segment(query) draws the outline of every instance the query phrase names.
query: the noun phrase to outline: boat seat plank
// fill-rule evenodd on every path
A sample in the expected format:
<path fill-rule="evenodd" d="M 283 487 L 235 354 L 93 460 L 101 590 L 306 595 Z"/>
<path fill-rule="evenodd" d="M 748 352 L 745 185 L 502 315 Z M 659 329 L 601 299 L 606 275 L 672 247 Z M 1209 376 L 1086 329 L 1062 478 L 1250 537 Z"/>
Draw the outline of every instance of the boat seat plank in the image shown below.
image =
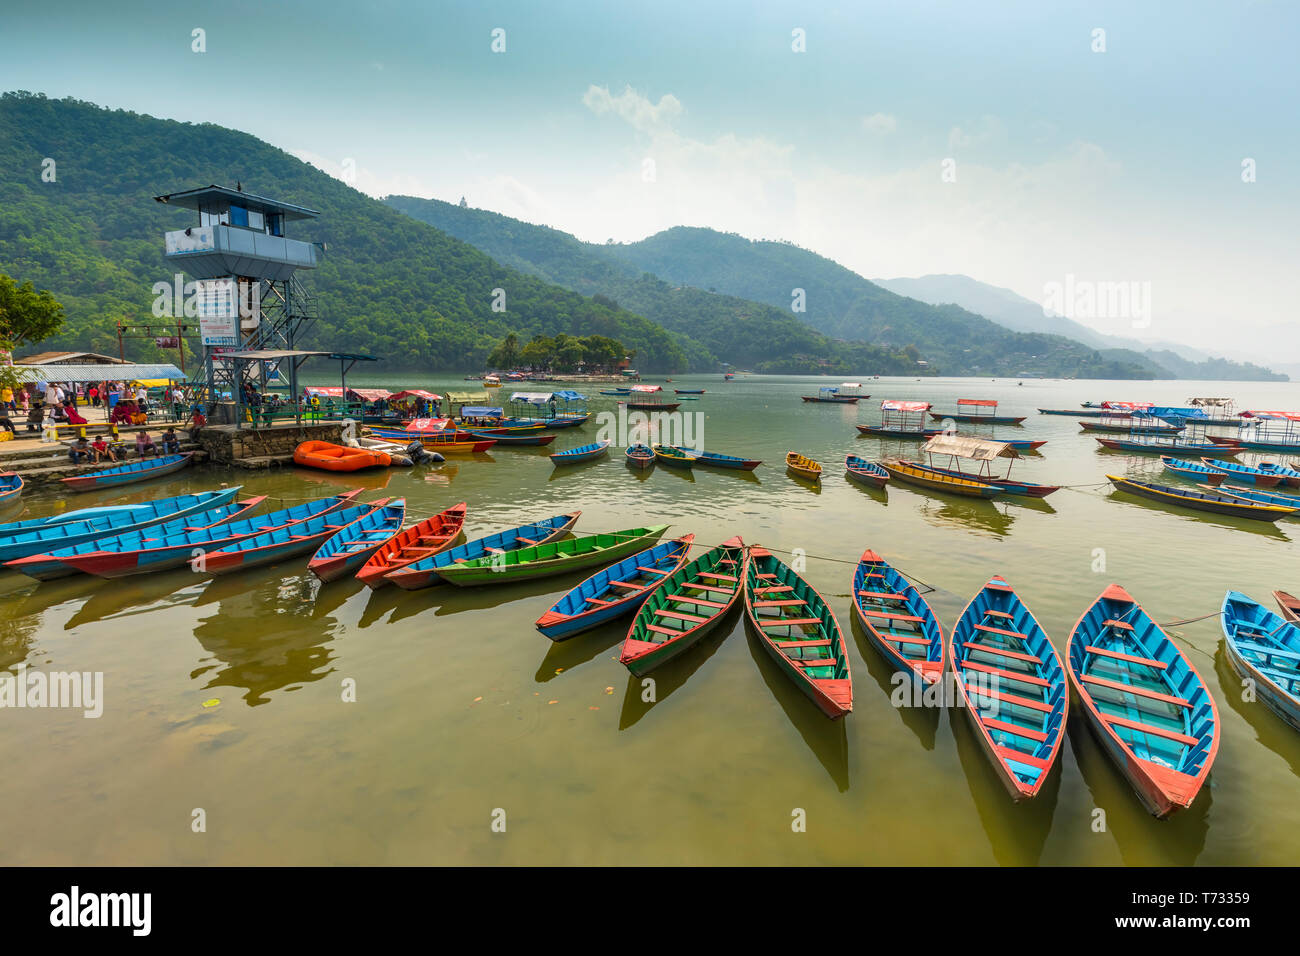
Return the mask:
<path fill-rule="evenodd" d="M 819 639 L 821 640 L 793 641 L 773 641 L 774 645 L 783 650 L 804 647 L 831 647 L 834 643 L 832 639 Z"/>
<path fill-rule="evenodd" d="M 592 597 L 588 597 L 584 599 L 588 603 L 596 605 L 598 607 L 608 606 L 616 602 L 601 599 Z"/>
<path fill-rule="evenodd" d="M 706 622 L 708 618 L 683 613 L 676 611 L 664 609 L 656 609 L 652 612 L 657 616 L 670 618 L 689 622 L 697 624 Z"/>
<path fill-rule="evenodd" d="M 974 627 L 975 630 L 1013 638 L 1020 640 L 1027 640 L 1028 635 L 1015 631 L 1003 629 L 983 624 L 976 624 Z"/>
<path fill-rule="evenodd" d="M 1102 622 L 1104 627 L 1112 627 L 1121 630 L 1130 631 L 1134 630 L 1133 625 L 1119 620 L 1109 619 Z"/>
<path fill-rule="evenodd" d="M 789 599 L 785 600 L 776 600 L 754 601 L 752 606 L 756 608 L 787 607 L 798 607 L 807 606 L 807 602 L 797 599 Z"/>
<path fill-rule="evenodd" d="M 707 578 L 735 583 L 738 579 L 734 576 L 712 572 L 702 571 L 698 572 L 698 576 Z"/>
<path fill-rule="evenodd" d="M 1014 590 L 1008 585 L 990 581 L 985 587 L 990 590 L 1001 591 L 1010 593 L 1014 593 Z"/>
<path fill-rule="evenodd" d="M 787 585 L 771 585 L 773 586 L 757 587 L 753 590 L 755 594 L 765 594 L 790 592 L 794 590 L 793 586 Z"/>
<path fill-rule="evenodd" d="M 1102 713 L 1103 720 L 1110 724 L 1173 740 L 1191 746 L 1195 745 L 1200 742 L 1198 738 L 1186 735 L 1179 732 L 1129 719 Z"/>
<path fill-rule="evenodd" d="M 683 582 L 681 586 L 709 592 L 731 595 L 735 593 L 735 589 L 712 585 L 701 584 L 691 581 Z"/>
<path fill-rule="evenodd" d="M 1084 648 L 1086 653 L 1097 655 L 1139 664 L 1162 670 L 1168 668 L 1165 663 L 1157 660 L 1135 656 L 1094 646 L 1089 645 Z"/>
<path fill-rule="evenodd" d="M 832 655 L 824 658 L 786 658 L 792 663 L 804 667 L 812 667 L 835 666 L 836 660 Z"/>
<path fill-rule="evenodd" d="M 857 592 L 859 597 L 869 598 L 881 600 L 888 600 L 900 602 L 905 602 L 908 600 L 907 596 L 893 592 L 863 591 L 861 590 Z"/>
<path fill-rule="evenodd" d="M 1035 686 L 1047 687 L 1051 686 L 1050 682 L 1032 675 L 1008 671 L 967 660 L 960 663 L 962 670 L 974 670 L 982 673 L 986 673 L 1006 679 L 1017 681 Z"/>
<path fill-rule="evenodd" d="M 1004 759 L 1013 760 L 1045 771 L 1051 767 L 1051 763 L 1047 761 L 1023 752 L 1001 746 L 995 745 L 994 749 L 998 756 Z"/>
<path fill-rule="evenodd" d="M 877 633 L 886 641 L 915 645 L 928 645 L 931 643 L 929 639 L 917 636 L 896 634 L 888 629 L 883 630 L 877 629 Z"/>
<path fill-rule="evenodd" d="M 1040 731 L 992 718 L 980 718 L 984 726 L 991 730 L 999 730 L 1039 742 L 1044 742 L 1048 739 L 1046 734 Z"/>
<path fill-rule="evenodd" d="M 645 583 L 634 583 L 620 580 L 618 581 L 611 581 L 609 586 L 633 591 L 640 590 L 647 586 Z"/>
<path fill-rule="evenodd" d="M 1300 661 L 1300 653 L 1274 648 L 1253 642 L 1244 641 L 1237 637 L 1235 642 L 1238 649 L 1258 654 L 1274 656 L 1285 660 Z"/>
<path fill-rule="evenodd" d="M 651 573 L 659 575 L 666 575 L 670 572 L 654 567 L 638 566 L 636 570 L 646 573 Z"/>
<path fill-rule="evenodd" d="M 1013 694 L 988 687 L 983 683 L 978 681 L 973 684 L 967 684 L 966 688 L 968 693 L 1046 713 L 1051 713 L 1052 707 L 1040 699 L 1035 699 Z"/>
<path fill-rule="evenodd" d="M 961 646 L 972 651 L 980 651 L 1018 661 L 1040 665 L 1041 661 L 1037 656 L 1008 650 L 985 644 L 966 642 Z"/>
<path fill-rule="evenodd" d="M 770 573 L 757 573 L 756 576 L 758 579 L 765 580 L 777 580 L 777 575 Z"/>
<path fill-rule="evenodd" d="M 677 629 L 667 628 L 651 624 L 644 625 L 648 631 L 655 633 L 676 637 L 681 635 L 686 632 Z"/>
<path fill-rule="evenodd" d="M 996 617 L 1007 620 L 1014 620 L 1014 615 L 1008 612 L 991 609 L 986 609 L 983 613 L 987 616 Z"/>
<path fill-rule="evenodd" d="M 922 623 L 923 619 L 913 615 L 898 614 L 862 608 L 862 613 L 869 616 L 883 619 L 905 621 L 916 623 Z"/>
<path fill-rule="evenodd" d="M 1192 707 L 1188 700 L 1150 690 L 1142 687 L 1097 677 L 1091 674 L 1082 674 L 1081 680 L 1087 683 L 1121 691 L 1182 707 Z"/>
<path fill-rule="evenodd" d="M 774 618 L 770 620 L 759 620 L 762 627 L 767 628 L 781 626 L 803 625 L 822 624 L 822 619 L 809 617 L 807 618 Z"/>
<path fill-rule="evenodd" d="M 668 599 L 680 603 L 704 606 L 719 609 L 727 607 L 725 603 L 717 602 L 704 599 L 685 594 L 674 594 L 668 595 Z"/>

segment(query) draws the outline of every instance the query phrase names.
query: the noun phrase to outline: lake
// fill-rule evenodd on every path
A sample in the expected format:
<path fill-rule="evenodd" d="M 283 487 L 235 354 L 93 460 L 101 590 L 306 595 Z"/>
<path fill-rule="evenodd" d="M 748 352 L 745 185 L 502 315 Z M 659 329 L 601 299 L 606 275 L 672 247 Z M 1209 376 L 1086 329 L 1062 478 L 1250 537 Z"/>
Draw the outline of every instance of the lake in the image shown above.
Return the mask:
<path fill-rule="evenodd" d="M 1106 473 L 1161 479 L 1160 459 L 1104 451 L 1069 418 L 1035 413 L 1109 399 L 1182 406 L 1190 395 L 1233 395 L 1241 409 L 1300 407 L 1294 384 L 867 379 L 859 406 L 801 403 L 799 396 L 836 382 L 820 378 L 679 376 L 677 386 L 708 390 L 680 410 L 696 414 L 708 450 L 764 459 L 756 472 L 630 470 L 620 456 L 557 471 L 546 453 L 595 440 L 598 422 L 562 431 L 551 448 L 498 449 L 431 467 L 343 475 L 286 468 L 256 473 L 200 467 L 149 485 L 64 499 L 53 491 L 31 493 L 0 516 L 5 522 L 76 506 L 135 501 L 235 483 L 288 504 L 362 485 L 366 496 L 405 496 L 412 518 L 467 501 L 469 536 L 580 508 L 579 534 L 664 522 L 710 546 L 729 537 L 807 556 L 805 577 L 829 600 L 845 632 L 856 693 L 853 714 L 831 723 L 776 669 L 737 613 L 693 651 L 655 673 L 655 703 L 617 661 L 629 618 L 555 645 L 531 623 L 583 574 L 513 586 L 371 591 L 351 579 L 320 586 L 299 561 L 210 580 L 185 570 L 108 582 L 79 576 L 43 583 L 0 571 L 0 669 L 104 672 L 104 715 L 93 720 L 72 709 L 4 709 L 0 748 L 0 864 L 1129 864 L 1291 864 L 1300 852 L 1300 737 L 1260 703 L 1247 703 L 1224 657 L 1217 618 L 1168 628 L 1217 698 L 1223 737 L 1210 780 L 1194 804 L 1165 822 L 1151 819 L 1086 727 L 1076 699 L 1058 767 L 1032 802 L 1011 804 L 960 711 L 893 707 L 890 671 L 854 622 L 849 593 L 856 558 L 869 547 L 935 592 L 926 595 L 947 632 L 969 597 L 996 573 L 1008 579 L 1062 652 L 1074 622 L 1109 582 L 1121 582 L 1160 624 L 1215 614 L 1229 586 L 1268 603 L 1272 589 L 1300 590 L 1300 521 L 1271 524 L 1174 511 L 1109 490 Z M 1040 454 L 1015 463 L 1011 475 L 1066 487 L 1045 500 L 966 501 L 899 486 L 875 493 L 844 479 L 844 455 L 916 454 L 919 445 L 859 436 L 853 423 L 878 421 L 880 398 L 923 399 L 950 411 L 959 397 L 999 399 L 1001 413 L 1029 415 L 1023 426 L 962 432 L 1048 439 Z M 474 389 L 457 377 L 352 375 L 348 384 Z M 823 462 L 820 489 L 790 478 L 782 459 L 794 449 Z M 585 385 L 592 412 L 613 411 L 616 401 Z"/>

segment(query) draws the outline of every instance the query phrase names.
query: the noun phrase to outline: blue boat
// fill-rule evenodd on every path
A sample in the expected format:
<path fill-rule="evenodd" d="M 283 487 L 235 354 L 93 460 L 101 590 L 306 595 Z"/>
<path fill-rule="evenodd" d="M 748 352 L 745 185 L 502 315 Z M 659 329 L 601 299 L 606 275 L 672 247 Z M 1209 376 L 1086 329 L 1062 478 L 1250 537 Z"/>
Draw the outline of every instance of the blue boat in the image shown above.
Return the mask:
<path fill-rule="evenodd" d="M 404 521 L 406 503 L 404 498 L 397 498 L 381 507 L 377 507 L 363 518 L 348 525 L 326 540 L 318 549 L 308 563 L 308 569 L 323 582 L 351 575 L 361 568 L 374 552 L 401 531 Z"/>
<path fill-rule="evenodd" d="M 675 394 L 682 395 L 684 394 L 693 395 L 703 394 L 707 391 L 703 388 L 699 389 L 678 389 L 674 389 Z"/>
<path fill-rule="evenodd" d="M 761 464 L 761 460 L 750 459 L 710 452 L 703 450 L 695 454 L 695 464 L 733 470 L 744 470 L 751 471 Z"/>
<path fill-rule="evenodd" d="M 534 623 L 541 633 L 555 641 L 565 640 L 637 609 L 658 586 L 686 562 L 695 535 L 687 535 L 656 545 L 597 572 L 577 585 L 562 597 Z"/>
<path fill-rule="evenodd" d="M 1236 591 L 1227 591 L 1222 606 L 1221 623 L 1224 634 L 1228 661 L 1242 679 L 1251 681 L 1259 699 L 1295 729 L 1300 730 L 1300 626 L 1290 622 L 1246 596 Z"/>
<path fill-rule="evenodd" d="M 1069 691 L 1064 669 L 1047 635 L 1011 587 L 999 576 L 995 576 L 972 598 L 951 632 L 948 648 L 962 704 L 981 743 L 1013 800 L 1030 798 L 1039 792 L 1059 753 L 1068 717 Z"/>
<path fill-rule="evenodd" d="M 1247 465 L 1234 461 L 1215 461 L 1208 459 L 1202 459 L 1202 463 L 1208 467 L 1231 476 L 1236 480 L 1266 487 L 1273 487 L 1280 484 L 1284 485 L 1300 484 L 1300 473 L 1288 467 L 1269 462 L 1254 466 Z"/>
<path fill-rule="evenodd" d="M 188 564 L 196 570 L 200 569 L 205 556 L 244 539 L 299 523 L 340 509 L 352 503 L 363 489 L 355 489 L 344 493 L 307 502 L 256 517 L 227 522 L 212 528 L 202 529 L 156 538 L 127 535 L 99 540 L 94 552 L 66 556 L 61 559 L 82 571 L 102 577 L 113 578 L 180 567 Z"/>
<path fill-rule="evenodd" d="M 938 683 L 942 679 L 945 666 L 945 650 L 942 629 L 928 604 L 911 583 L 874 551 L 868 549 L 863 554 L 855 570 L 853 581 L 854 608 L 871 642 L 896 671 L 911 675 L 912 679 L 923 685 Z"/>
<path fill-rule="evenodd" d="M 593 460 L 605 455 L 611 443 L 608 439 L 555 453 L 549 456 L 553 463 L 557 465 L 573 464 Z"/>
<path fill-rule="evenodd" d="M 1161 462 L 1166 470 L 1180 476 L 1194 481 L 1207 483 L 1212 486 L 1218 486 L 1228 475 L 1221 470 L 1209 467 L 1200 461 L 1183 460 L 1170 456 L 1161 456 Z"/>
<path fill-rule="evenodd" d="M 0 539 L 23 532 L 75 521 L 83 521 L 118 514 L 138 513 L 148 508 L 149 503 L 141 504 L 96 506 L 66 511 L 55 515 L 0 524 Z"/>
<path fill-rule="evenodd" d="M 246 517 L 265 500 L 265 496 L 255 496 L 248 499 L 223 505 L 169 521 L 165 523 L 114 537 L 123 539 L 132 538 L 143 548 L 144 542 L 196 530 L 211 528 Z M 79 569 L 62 559 L 68 557 L 93 553 L 99 549 L 103 538 L 59 549 L 47 553 L 31 555 L 8 562 L 6 566 L 38 580 L 50 580 L 80 573 Z"/>
<path fill-rule="evenodd" d="M 106 538 L 159 524 L 231 502 L 241 488 L 237 486 L 232 488 L 182 495 L 149 502 L 131 510 L 103 513 L 93 518 L 42 525 L 0 538 L 0 563 L 102 538 Z"/>
<path fill-rule="evenodd" d="M 589 420 L 590 415 L 586 413 L 580 414 L 565 414 L 559 415 L 545 419 L 545 427 L 552 429 L 581 426 Z"/>
<path fill-rule="evenodd" d="M 581 510 L 559 515 L 537 522 L 523 525 L 474 540 L 403 566 L 385 575 L 386 579 L 408 590 L 419 589 L 444 582 L 437 570 L 460 561 L 478 558 L 488 554 L 537 545 L 563 537 L 579 519 Z"/>
<path fill-rule="evenodd" d="M 95 490 L 106 487 L 140 482 L 171 474 L 189 465 L 193 457 L 193 451 L 184 453 L 143 459 L 82 475 L 77 475 L 61 479 L 62 485 L 70 490 L 79 492 Z"/>
<path fill-rule="evenodd" d="M 1221 731 L 1216 704 L 1192 663 L 1122 587 L 1112 583 L 1082 615 L 1070 636 L 1067 655 L 1069 675 L 1096 735 L 1150 813 L 1161 818 L 1191 804 L 1207 778 L 1218 748 Z"/>
<path fill-rule="evenodd" d="M 1207 492 L 1211 490 L 1221 495 L 1226 495 L 1247 502 L 1297 509 L 1295 513 L 1284 516 L 1290 518 L 1300 518 L 1300 497 L 1271 491 L 1264 491 L 1225 484 L 1216 488 L 1202 486 Z"/>
<path fill-rule="evenodd" d="M 627 463 L 636 468 L 644 470 L 654 466 L 656 459 L 655 452 L 651 447 L 641 444 L 636 444 L 625 448 L 625 458 Z"/>
<path fill-rule="evenodd" d="M 222 548 L 207 552 L 195 571 L 219 575 L 275 563 L 316 549 L 331 537 L 348 530 L 374 512 L 384 508 L 389 502 L 388 498 L 373 502 L 335 510 L 259 534 L 244 537 Z"/>
<path fill-rule="evenodd" d="M 691 469 L 698 460 L 698 456 L 695 452 L 675 446 L 657 444 L 652 447 L 657 461 L 670 467 Z"/>
<path fill-rule="evenodd" d="M 889 480 L 889 473 L 879 465 L 875 463 L 854 455 L 848 455 L 845 460 L 846 476 L 862 484 L 877 488 L 884 488 Z"/>
<path fill-rule="evenodd" d="M 631 388 L 614 388 L 616 389 L 600 390 L 600 394 L 611 396 L 625 396 L 631 393 Z"/>
<path fill-rule="evenodd" d="M 21 476 L 13 472 L 0 473 L 0 504 L 4 504 L 18 499 L 24 487 L 24 482 Z"/>

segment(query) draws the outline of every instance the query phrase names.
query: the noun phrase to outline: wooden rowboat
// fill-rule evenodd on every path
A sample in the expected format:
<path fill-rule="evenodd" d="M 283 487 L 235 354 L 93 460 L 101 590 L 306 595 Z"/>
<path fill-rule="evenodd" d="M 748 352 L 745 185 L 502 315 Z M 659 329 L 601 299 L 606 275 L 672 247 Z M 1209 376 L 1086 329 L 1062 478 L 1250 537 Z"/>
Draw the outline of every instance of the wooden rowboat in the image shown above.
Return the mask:
<path fill-rule="evenodd" d="M 686 563 L 694 536 L 689 534 L 646 549 L 594 574 L 577 585 L 562 597 L 535 622 L 537 629 L 554 641 L 565 640 L 619 617 L 636 609 L 670 576 Z"/>
<path fill-rule="evenodd" d="M 1295 513 L 1285 516 L 1292 519 L 1300 518 L 1300 497 L 1276 492 L 1241 487 L 1234 485 L 1225 484 L 1217 487 L 1206 485 L 1198 486 L 1200 490 L 1214 494 L 1225 495 L 1243 502 L 1276 506 L 1291 509 L 1295 509 Z"/>
<path fill-rule="evenodd" d="M 847 476 L 860 483 L 877 488 L 884 488 L 889 480 L 889 473 L 878 464 L 856 456 L 848 455 L 845 460 L 846 472 Z"/>
<path fill-rule="evenodd" d="M 1227 591 L 1222 606 L 1221 622 L 1225 637 L 1226 658 L 1239 676 L 1254 687 L 1257 697 L 1294 729 L 1300 730 L 1300 626 L 1274 613 L 1248 597 L 1235 591 Z"/>
<path fill-rule="evenodd" d="M 693 452 L 675 446 L 661 445 L 653 446 L 656 462 L 664 464 L 670 467 L 689 469 L 695 464 L 698 456 Z"/>
<path fill-rule="evenodd" d="M 1291 469 L 1271 463 L 1264 463 L 1258 466 L 1250 466 L 1234 461 L 1226 461 L 1218 462 L 1208 458 L 1201 461 L 1206 467 L 1232 477 L 1237 481 L 1248 483 L 1263 488 L 1271 488 L 1280 485 L 1292 484 Z M 1296 477 L 1300 479 L 1300 473 L 1296 473 Z"/>
<path fill-rule="evenodd" d="M 605 455 L 611 443 L 608 439 L 597 442 L 580 446 L 550 455 L 551 461 L 556 465 L 574 464 L 594 460 Z"/>
<path fill-rule="evenodd" d="M 735 470 L 742 470 L 751 471 L 761 464 L 762 460 L 749 459 L 702 450 L 696 454 L 695 464 L 704 466 Z"/>
<path fill-rule="evenodd" d="M 1192 663 L 1121 586 L 1113 584 L 1083 613 L 1070 636 L 1067 655 L 1069 677 L 1095 733 L 1150 813 L 1161 818 L 1191 804 L 1208 776 L 1218 748 L 1221 731 L 1216 704 Z"/>
<path fill-rule="evenodd" d="M 478 439 L 494 441 L 497 446 L 507 447 L 518 446 L 544 446 L 554 441 L 557 436 L 550 434 L 520 434 L 474 431 L 468 433 Z"/>
<path fill-rule="evenodd" d="M 370 428 L 369 433 L 374 436 L 406 445 L 417 438 L 424 448 L 446 454 L 463 453 L 481 453 L 487 451 L 497 443 L 498 436 L 487 438 L 478 438 L 467 432 L 436 432 L 432 433 L 412 432 L 396 429 Z"/>
<path fill-rule="evenodd" d="M 641 470 L 650 469 L 656 462 L 656 454 L 651 447 L 641 444 L 636 444 L 625 448 L 625 459 L 627 464 Z"/>
<path fill-rule="evenodd" d="M 994 486 L 1006 494 L 1030 497 L 1043 498 L 1059 490 L 1060 486 L 1049 486 L 1025 482 L 1005 477 L 983 474 L 968 474 L 956 469 L 948 469 L 916 462 L 911 464 L 915 467 L 939 475 L 958 478 L 963 478 Z"/>
<path fill-rule="evenodd" d="M 449 566 L 489 554 L 545 543 L 564 537 L 582 515 L 580 510 L 512 528 L 470 541 L 419 559 L 388 573 L 388 580 L 407 590 L 414 590 L 442 583 L 441 571 Z"/>
<path fill-rule="evenodd" d="M 116 537 L 132 537 L 142 546 L 147 538 L 155 539 L 196 530 L 213 528 L 245 518 L 266 499 L 264 495 L 250 498 L 194 513 Z M 38 580 L 51 580 L 80 573 L 78 569 L 63 559 L 68 557 L 92 553 L 100 548 L 100 540 L 93 540 L 9 561 L 6 566 Z"/>
<path fill-rule="evenodd" d="M 0 537 L 0 562 L 7 562 L 33 555 L 41 555 L 56 550 L 149 528 L 222 505 L 234 500 L 241 488 L 237 487 L 176 496 L 155 500 L 127 509 L 98 512 L 89 518 L 51 522 L 22 523 L 18 531 Z"/>
<path fill-rule="evenodd" d="M 16 501 L 22 493 L 24 486 L 24 481 L 21 476 L 14 472 L 2 472 L 0 476 L 0 504 Z"/>
<path fill-rule="evenodd" d="M 914 586 L 875 552 L 868 549 L 863 554 L 855 570 L 853 581 L 854 608 L 871 642 L 888 662 L 898 670 L 907 673 L 922 684 L 934 684 L 942 679 L 946 657 L 942 628 L 927 603 Z"/>
<path fill-rule="evenodd" d="M 670 525 L 662 524 L 577 537 L 495 552 L 453 563 L 440 569 L 441 579 L 460 588 L 515 583 L 602 566 L 644 550 L 659 540 Z"/>
<path fill-rule="evenodd" d="M 1014 801 L 1032 797 L 1039 792 L 1060 752 L 1068 717 L 1069 691 L 1062 663 L 1045 632 L 1005 579 L 996 575 L 972 598 L 952 630 L 948 645 L 961 703 L 982 746 Z"/>
<path fill-rule="evenodd" d="M 203 560 L 193 568 L 198 572 L 219 575 L 271 564 L 316 550 L 327 540 L 386 506 L 390 499 L 385 498 L 374 502 L 354 506 L 311 517 L 292 525 L 245 537 L 220 549 L 205 554 Z"/>
<path fill-rule="evenodd" d="M 1211 468 L 1198 461 L 1181 460 L 1170 456 L 1161 456 L 1161 460 L 1165 469 L 1182 477 L 1216 486 L 1220 485 L 1227 476 L 1225 472 Z"/>
<path fill-rule="evenodd" d="M 397 498 L 382 507 L 377 507 L 367 515 L 341 529 L 323 543 L 308 562 L 308 570 L 323 582 L 331 581 L 354 573 L 364 565 L 373 553 L 399 533 L 404 521 L 406 504 L 405 499 Z"/>
<path fill-rule="evenodd" d="M 1111 475 L 1106 475 L 1116 489 L 1148 499 L 1189 509 L 1258 520 L 1274 521 L 1295 515 L 1298 509 L 1257 503 L 1227 494 L 1210 490 L 1193 490 L 1162 485 Z"/>
<path fill-rule="evenodd" d="M 1148 441 L 1127 439 L 1112 439 L 1099 437 L 1094 439 L 1104 448 L 1119 451 L 1187 457 L 1201 457 L 1230 458 L 1240 453 L 1241 448 L 1231 444 L 1222 444 L 1153 439 Z"/>
<path fill-rule="evenodd" d="M 1004 488 L 969 478 L 935 472 L 918 463 L 895 460 L 884 460 L 879 463 L 891 477 L 898 481 L 932 491 L 966 497 L 991 498 L 1003 492 Z"/>
<path fill-rule="evenodd" d="M 71 491 L 82 492 L 108 487 L 145 481 L 171 474 L 189 465 L 193 456 L 193 451 L 150 459 L 144 459 L 112 467 L 89 474 L 61 479 L 61 483 Z"/>
<path fill-rule="evenodd" d="M 96 541 L 96 551 L 74 555 L 61 559 L 81 571 L 101 577 L 112 578 L 164 570 L 189 565 L 197 571 L 211 553 L 246 539 L 280 529 L 289 530 L 303 522 L 338 511 L 352 503 L 363 489 L 354 489 L 344 493 L 300 504 L 263 515 L 224 523 L 215 527 L 190 531 L 158 538 L 131 534 Z"/>
<path fill-rule="evenodd" d="M 1282 615 L 1286 620 L 1292 623 L 1300 624 L 1300 599 L 1284 591 L 1276 590 L 1271 593 L 1278 604 Z"/>
<path fill-rule="evenodd" d="M 388 574 L 453 546 L 462 531 L 467 512 L 467 503 L 461 502 L 402 531 L 385 542 L 371 555 L 357 573 L 356 577 L 372 589 L 379 589 L 391 583 Z"/>
<path fill-rule="evenodd" d="M 620 653 L 620 660 L 634 676 L 641 676 L 688 650 L 719 625 L 728 612 L 740 599 L 745 556 L 744 546 L 740 537 L 734 537 L 703 554 L 674 572 L 664 575 L 662 585 L 652 591 L 640 608 L 627 634 Z"/>
<path fill-rule="evenodd" d="M 945 432 L 942 427 L 927 427 L 923 426 L 914 428 L 882 425 L 871 425 L 855 424 L 856 429 L 863 434 L 878 437 L 912 440 L 925 440 Z"/>
<path fill-rule="evenodd" d="M 1180 434 L 1185 430 L 1185 426 L 1177 425 L 1150 423 L 1143 419 L 1129 419 L 1131 420 L 1091 421 L 1079 421 L 1080 429 L 1086 432 L 1101 432 L 1127 434 L 1142 434 L 1171 436 Z"/>
<path fill-rule="evenodd" d="M 765 548 L 751 546 L 744 567 L 744 597 L 747 616 L 761 643 L 785 675 L 829 717 L 836 720 L 852 711 L 853 693 L 849 662 L 842 634 L 834 613 L 814 588 Z"/>
<path fill-rule="evenodd" d="M 787 467 L 801 477 L 814 481 L 820 481 L 822 470 L 821 464 L 814 460 L 791 450 L 787 454 L 785 459 Z"/>
<path fill-rule="evenodd" d="M 707 390 L 700 388 L 702 389 L 674 389 L 674 392 L 679 395 L 684 394 L 694 394 L 692 395 L 704 394 Z"/>

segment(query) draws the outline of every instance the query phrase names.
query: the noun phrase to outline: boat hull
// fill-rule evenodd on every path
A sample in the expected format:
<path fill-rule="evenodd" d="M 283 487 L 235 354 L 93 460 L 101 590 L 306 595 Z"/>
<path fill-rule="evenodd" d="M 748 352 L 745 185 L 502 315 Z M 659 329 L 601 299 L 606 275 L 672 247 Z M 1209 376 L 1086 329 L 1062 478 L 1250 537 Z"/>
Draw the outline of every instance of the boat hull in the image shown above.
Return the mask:
<path fill-rule="evenodd" d="M 423 557 L 416 561 L 387 572 L 388 580 L 406 590 L 416 590 L 442 583 L 441 566 L 417 567 L 428 558 L 456 549 L 443 548 L 433 555 Z M 581 515 L 579 511 L 557 517 L 563 519 L 550 526 L 544 535 L 529 540 L 539 545 L 564 537 L 578 520 Z M 484 541 L 492 539 L 497 535 L 490 535 L 460 546 L 473 553 L 465 555 L 476 557 L 483 553 L 480 549 Z M 515 534 L 520 528 L 514 528 L 502 534 L 512 534 L 512 542 L 517 540 Z M 534 524 L 522 527 L 534 528 Z M 516 547 L 525 546 L 519 543 Z"/>
<path fill-rule="evenodd" d="M 962 423 L 973 423 L 1015 425 L 1021 424 L 1027 416 L 980 415 L 961 413 L 947 413 L 929 412 L 931 420 L 942 421 L 947 419 Z"/>
<path fill-rule="evenodd" d="M 64 487 L 75 492 L 85 492 L 107 487 L 112 487 L 146 481 L 172 474 L 188 466 L 193 459 L 193 452 L 188 452 L 175 456 L 165 456 L 155 467 L 142 469 L 137 471 L 119 471 L 115 467 L 102 472 L 65 478 L 60 481 Z"/>
<path fill-rule="evenodd" d="M 371 589 L 378 590 L 392 583 L 388 574 L 454 546 L 462 531 L 467 512 L 467 503 L 461 502 L 402 531 L 376 549 L 357 573 L 357 577 Z"/>
<path fill-rule="evenodd" d="M 894 480 L 930 491 L 963 497 L 989 499 L 1003 492 L 1000 487 L 969 479 L 962 479 L 951 476 L 931 473 L 912 463 L 879 462 Z"/>
<path fill-rule="evenodd" d="M 926 427 L 918 429 L 903 429 L 889 428 L 882 426 L 856 424 L 857 430 L 863 434 L 879 437 L 912 440 L 924 440 L 943 433 L 944 429 L 937 427 Z"/>
<path fill-rule="evenodd" d="M 1095 437 L 1096 441 L 1105 448 L 1112 450 L 1177 457 L 1204 457 L 1227 458 L 1235 457 L 1240 451 L 1238 447 L 1231 445 L 1204 445 L 1182 446 L 1171 444 L 1152 443 L 1128 440 Z"/>
<path fill-rule="evenodd" d="M 916 465 L 924 470 L 951 477 L 967 478 L 997 487 L 1007 494 L 1029 497 L 1044 498 L 1058 490 L 1061 486 L 1049 486 L 1017 481 L 1009 478 L 997 478 L 975 475 L 968 475 L 953 469 L 946 469 L 925 465 Z"/>
<path fill-rule="evenodd" d="M 488 563 L 482 566 L 454 565 L 442 569 L 441 574 L 444 581 L 459 587 L 473 587 L 510 584 L 586 570 L 619 561 L 633 554 L 653 546 L 667 530 L 668 524 L 643 529 L 643 533 L 612 544 L 598 551 L 562 553 L 548 559 L 540 557 L 536 560 L 516 563 L 504 563 L 499 566 Z M 521 554 L 530 549 L 518 549 Z M 575 542 L 584 540 L 578 537 Z"/>
<path fill-rule="evenodd" d="M 1274 522 L 1297 513 L 1295 509 L 1250 503 L 1225 494 L 1212 495 L 1208 492 L 1192 492 L 1165 486 L 1156 486 L 1108 474 L 1108 478 L 1117 489 L 1150 500 L 1194 510 L 1236 517 Z"/>

